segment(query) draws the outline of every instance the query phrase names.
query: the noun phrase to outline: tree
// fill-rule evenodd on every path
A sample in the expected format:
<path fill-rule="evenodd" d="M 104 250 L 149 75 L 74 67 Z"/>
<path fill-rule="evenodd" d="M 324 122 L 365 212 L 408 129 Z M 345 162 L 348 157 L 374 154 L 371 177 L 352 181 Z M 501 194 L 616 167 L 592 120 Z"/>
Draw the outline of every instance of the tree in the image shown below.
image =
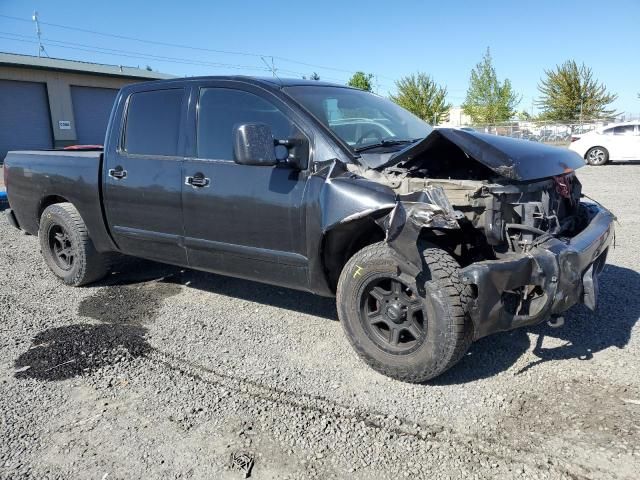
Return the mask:
<path fill-rule="evenodd" d="M 320 79 L 320 75 L 315 72 L 313 72 L 308 78 L 308 79 L 316 81 L 319 81 Z M 303 80 L 306 80 L 308 76 L 304 75 L 302 77 Z"/>
<path fill-rule="evenodd" d="M 522 110 L 516 114 L 516 116 L 519 120 L 528 121 L 532 119 L 530 114 L 526 110 Z"/>
<path fill-rule="evenodd" d="M 462 105 L 464 113 L 470 116 L 473 122 L 480 124 L 493 123 L 506 121 L 512 118 L 516 112 L 516 108 L 522 98 L 513 91 L 510 81 L 506 78 L 503 82 L 499 81 L 492 63 L 492 58 L 488 47 L 482 59 L 471 72 L 470 81 L 465 100 Z"/>
<path fill-rule="evenodd" d="M 550 120 L 569 121 L 588 120 L 614 116 L 615 110 L 605 108 L 616 99 L 618 94 L 609 93 L 605 85 L 597 81 L 593 76 L 593 71 L 584 64 L 579 65 L 573 60 L 569 60 L 551 70 L 545 70 L 545 76 L 537 86 L 541 96 L 537 103 L 542 110 L 541 117 Z"/>
<path fill-rule="evenodd" d="M 357 71 L 349 80 L 347 84 L 348 86 L 361 89 L 362 90 L 370 92 L 372 91 L 372 85 L 371 81 L 373 78 L 373 74 L 366 74 L 361 71 Z"/>
<path fill-rule="evenodd" d="M 408 110 L 423 120 L 436 124 L 447 119 L 449 110 L 452 106 L 446 103 L 447 88 L 438 85 L 432 78 L 424 73 L 419 73 L 404 77 L 396 82 L 397 95 L 390 95 L 390 99 L 402 107 Z"/>

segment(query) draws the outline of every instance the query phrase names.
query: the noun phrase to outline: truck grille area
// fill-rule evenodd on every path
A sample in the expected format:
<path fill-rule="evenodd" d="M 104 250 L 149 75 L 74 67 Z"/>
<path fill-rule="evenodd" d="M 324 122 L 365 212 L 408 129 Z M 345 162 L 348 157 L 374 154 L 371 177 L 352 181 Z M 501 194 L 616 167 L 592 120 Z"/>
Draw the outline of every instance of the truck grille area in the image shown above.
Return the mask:
<path fill-rule="evenodd" d="M 472 206 L 481 213 L 473 219 L 475 227 L 484 230 L 488 243 L 492 245 L 497 254 L 504 252 L 525 252 L 537 243 L 551 236 L 558 237 L 572 237 L 581 231 L 587 224 L 589 219 L 588 213 L 580 205 L 581 185 L 573 173 L 539 182 L 523 184 L 493 185 L 483 188 L 472 202 Z"/>

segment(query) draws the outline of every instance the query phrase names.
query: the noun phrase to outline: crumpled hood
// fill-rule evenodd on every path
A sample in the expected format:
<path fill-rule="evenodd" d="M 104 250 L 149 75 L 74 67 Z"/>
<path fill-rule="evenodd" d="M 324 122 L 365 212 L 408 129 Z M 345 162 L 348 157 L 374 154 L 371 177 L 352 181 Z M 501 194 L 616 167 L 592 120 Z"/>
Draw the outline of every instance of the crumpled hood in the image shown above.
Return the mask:
<path fill-rule="evenodd" d="M 417 157 L 426 153 L 440 142 L 449 141 L 461 149 L 465 154 L 489 168 L 499 175 L 515 181 L 527 181 L 550 177 L 568 173 L 585 165 L 584 160 L 576 153 L 565 148 L 551 146 L 536 142 L 489 134 L 446 128 L 437 128 L 421 141 L 393 154 L 384 164 L 372 168 L 382 168 L 397 164 L 401 162 L 406 163 Z"/>

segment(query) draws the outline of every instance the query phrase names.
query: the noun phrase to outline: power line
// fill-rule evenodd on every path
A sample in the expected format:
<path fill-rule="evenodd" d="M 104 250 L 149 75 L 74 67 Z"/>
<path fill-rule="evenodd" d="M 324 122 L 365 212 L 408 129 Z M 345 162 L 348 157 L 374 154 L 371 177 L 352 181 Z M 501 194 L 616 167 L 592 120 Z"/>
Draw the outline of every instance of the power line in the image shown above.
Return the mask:
<path fill-rule="evenodd" d="M 357 72 L 351 70 L 315 64 L 285 57 L 256 53 L 215 49 L 158 41 L 110 33 L 100 32 L 94 30 L 41 21 L 40 23 L 43 25 L 102 36 L 150 44 L 154 45 L 178 48 L 222 54 L 247 56 L 256 58 L 260 58 L 264 57 L 305 66 L 322 70 L 328 70 L 345 73 L 352 75 Z M 0 17 L 16 21 L 25 22 L 29 21 L 22 18 L 8 15 L 0 14 Z M 396 81 L 389 77 L 378 75 L 379 78 Z"/>
<path fill-rule="evenodd" d="M 257 57 L 266 56 L 264 55 L 245 52 L 220 50 L 201 47 L 197 47 L 166 42 L 145 39 L 109 33 L 106 33 L 82 28 L 41 21 L 40 23 L 44 25 L 91 34 L 98 35 L 126 40 L 134 41 L 162 46 L 166 46 L 201 51 L 234 55 L 239 55 Z M 18 21 L 26 22 L 28 20 L 18 17 L 0 14 L 0 17 Z"/>
<path fill-rule="evenodd" d="M 250 65 L 243 65 L 214 62 L 209 62 L 173 57 L 155 55 L 125 50 L 113 49 L 57 40 L 53 39 L 45 38 L 48 43 L 59 48 L 118 56 L 141 59 L 152 60 L 157 60 L 172 63 L 239 69 L 271 71 L 264 67 L 258 67 Z M 0 32 L 0 38 L 27 43 L 38 43 L 27 36 L 5 32 Z"/>
<path fill-rule="evenodd" d="M 175 57 L 151 54 L 135 51 L 103 47 L 81 43 L 64 41 L 46 37 L 42 39 L 52 46 L 65 49 L 79 51 L 104 54 L 114 56 L 119 56 L 129 58 L 160 61 L 171 63 L 222 68 L 228 68 L 238 70 L 252 70 L 272 73 L 275 67 L 271 64 L 266 63 L 266 68 L 260 66 L 224 63 L 220 62 L 210 62 L 179 57 Z M 8 32 L 0 31 L 1 38 L 26 43 L 36 43 L 30 36 Z M 277 71 L 302 77 L 306 73 L 292 70 L 278 68 Z M 323 78 L 340 83 L 345 83 L 345 79 L 323 76 Z M 385 84 L 380 86 L 388 88 Z"/>

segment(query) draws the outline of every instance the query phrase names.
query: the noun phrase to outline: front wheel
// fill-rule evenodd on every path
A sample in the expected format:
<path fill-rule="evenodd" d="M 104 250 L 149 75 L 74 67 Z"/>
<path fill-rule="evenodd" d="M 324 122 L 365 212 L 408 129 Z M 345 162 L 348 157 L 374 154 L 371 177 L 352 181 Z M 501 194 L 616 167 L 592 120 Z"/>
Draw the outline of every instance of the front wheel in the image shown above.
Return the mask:
<path fill-rule="evenodd" d="M 609 158 L 609 153 L 606 148 L 597 146 L 598 147 L 593 147 L 588 150 L 585 156 L 586 161 L 589 165 L 598 166 L 604 165 L 608 162 Z"/>
<path fill-rule="evenodd" d="M 470 290 L 459 278 L 459 265 L 447 252 L 432 245 L 426 244 L 423 249 L 424 269 L 422 279 L 417 283 L 415 278 L 400 274 L 398 267 L 402 260 L 387 244 L 381 242 L 369 246 L 356 253 L 346 264 L 340 276 L 337 291 L 337 305 L 339 317 L 349 341 L 362 359 L 373 368 L 383 374 L 407 382 L 424 382 L 441 374 L 460 360 L 472 342 L 473 334 L 472 324 L 466 313 Z"/>
<path fill-rule="evenodd" d="M 94 282 L 105 276 L 109 267 L 109 255 L 97 252 L 90 238 L 85 224 L 76 208 L 70 203 L 59 203 L 47 207 L 41 216 L 39 230 L 39 238 L 42 254 L 50 270 L 67 285 L 79 286 Z"/>

